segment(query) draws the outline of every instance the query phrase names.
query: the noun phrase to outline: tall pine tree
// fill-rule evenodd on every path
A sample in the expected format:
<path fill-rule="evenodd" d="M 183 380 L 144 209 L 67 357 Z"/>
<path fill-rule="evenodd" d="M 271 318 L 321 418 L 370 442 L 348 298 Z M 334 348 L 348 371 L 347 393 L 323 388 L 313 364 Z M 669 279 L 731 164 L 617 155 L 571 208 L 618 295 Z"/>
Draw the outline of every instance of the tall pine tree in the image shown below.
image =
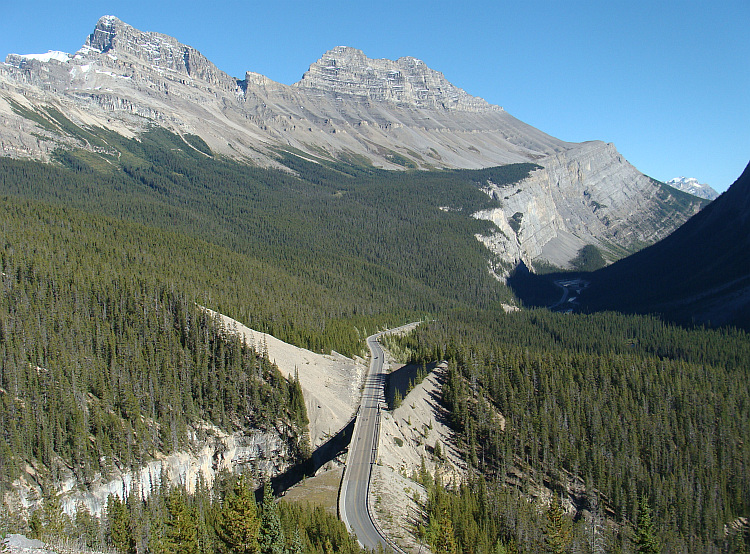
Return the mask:
<path fill-rule="evenodd" d="M 639 505 L 638 521 L 635 540 L 636 552 L 640 554 L 658 554 L 662 550 L 656 534 L 656 530 L 653 521 L 651 509 L 646 499 L 642 495 Z"/>
<path fill-rule="evenodd" d="M 260 551 L 261 554 L 284 554 L 285 549 L 284 544 L 284 538 L 278 510 L 272 493 L 270 480 L 264 483 L 264 493 L 261 511 L 261 523 L 259 539 Z"/>
<path fill-rule="evenodd" d="M 260 523 L 257 513 L 257 508 L 253 492 L 248 485 L 244 476 L 240 476 L 233 489 L 225 498 L 216 518 L 215 529 L 221 551 L 230 554 L 256 554 L 260 552 L 258 540 Z"/>

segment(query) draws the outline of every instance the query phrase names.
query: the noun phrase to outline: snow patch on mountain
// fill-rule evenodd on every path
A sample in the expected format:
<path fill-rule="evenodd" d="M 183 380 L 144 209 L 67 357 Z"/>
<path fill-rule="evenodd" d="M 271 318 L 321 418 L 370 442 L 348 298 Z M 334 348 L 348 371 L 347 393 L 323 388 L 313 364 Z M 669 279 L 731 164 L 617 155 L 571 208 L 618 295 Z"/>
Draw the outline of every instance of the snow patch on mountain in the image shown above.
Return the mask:
<path fill-rule="evenodd" d="M 666 184 L 680 190 L 708 200 L 713 200 L 719 196 L 718 192 L 708 185 L 699 183 L 698 179 L 694 178 L 689 178 L 680 176 L 681 177 L 670 179 Z"/>
<path fill-rule="evenodd" d="M 47 53 L 41 54 L 31 54 L 19 55 L 21 58 L 37 60 L 45 63 L 53 60 L 57 61 L 61 63 L 67 63 L 71 59 L 70 55 L 64 52 L 58 51 L 48 51 Z"/>

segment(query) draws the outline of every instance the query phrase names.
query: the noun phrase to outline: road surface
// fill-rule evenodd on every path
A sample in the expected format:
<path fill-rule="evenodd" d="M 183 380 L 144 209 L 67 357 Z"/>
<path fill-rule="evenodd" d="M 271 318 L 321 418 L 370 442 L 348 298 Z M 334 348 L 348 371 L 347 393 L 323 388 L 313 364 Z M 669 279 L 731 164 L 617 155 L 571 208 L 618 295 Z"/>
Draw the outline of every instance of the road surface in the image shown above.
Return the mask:
<path fill-rule="evenodd" d="M 376 549 L 380 543 L 386 552 L 393 552 L 387 541 L 376 528 L 369 514 L 367 502 L 372 465 L 376 460 L 379 428 L 379 410 L 385 402 L 384 394 L 385 376 L 383 369 L 383 351 L 378 341 L 381 333 L 367 337 L 367 343 L 371 353 L 371 362 L 362 397 L 349 449 L 345 471 L 342 479 L 340 505 L 341 516 L 348 529 L 355 534 L 361 546 Z"/>

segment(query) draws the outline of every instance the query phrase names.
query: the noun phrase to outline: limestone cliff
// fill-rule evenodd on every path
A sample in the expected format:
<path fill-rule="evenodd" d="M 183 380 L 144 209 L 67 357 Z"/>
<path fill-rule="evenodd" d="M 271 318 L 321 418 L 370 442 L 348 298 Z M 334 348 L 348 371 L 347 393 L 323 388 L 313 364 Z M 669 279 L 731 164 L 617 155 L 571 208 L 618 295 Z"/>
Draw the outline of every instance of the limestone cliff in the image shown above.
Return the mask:
<path fill-rule="evenodd" d="M 565 268 L 585 244 L 595 244 L 612 260 L 622 256 L 613 246 L 633 250 L 661 239 L 699 210 L 703 203 L 696 197 L 684 205 L 664 186 L 640 173 L 617 152 L 613 145 L 594 141 L 536 161 L 544 168 L 533 172 L 526 180 L 508 187 L 499 187 L 489 182 L 484 190 L 502 203 L 502 208 L 477 213 L 474 217 L 493 221 L 500 231 L 496 234 L 478 238 L 505 260 L 513 262 L 524 261 L 530 268 L 535 261 L 545 261 Z"/>

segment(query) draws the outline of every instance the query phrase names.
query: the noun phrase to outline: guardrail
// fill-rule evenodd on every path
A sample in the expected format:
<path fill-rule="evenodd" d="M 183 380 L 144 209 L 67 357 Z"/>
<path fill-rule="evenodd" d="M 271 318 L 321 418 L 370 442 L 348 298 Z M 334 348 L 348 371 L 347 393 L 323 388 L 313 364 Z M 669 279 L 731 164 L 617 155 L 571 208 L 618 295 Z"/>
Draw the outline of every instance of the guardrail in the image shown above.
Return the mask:
<path fill-rule="evenodd" d="M 381 407 L 378 405 L 376 417 L 375 432 L 376 439 L 374 442 L 367 487 L 367 497 L 366 504 L 368 517 L 379 534 L 385 541 L 389 549 L 398 554 L 406 554 L 383 530 L 377 521 L 373 516 L 373 510 L 371 504 L 371 499 L 370 488 L 372 477 L 372 467 L 376 464 L 379 441 L 379 437 L 381 412 Z"/>
<path fill-rule="evenodd" d="M 349 466 L 347 462 L 344 466 L 344 468 L 338 493 L 337 504 L 338 517 L 344 523 L 347 530 L 350 534 L 352 532 L 350 525 L 346 517 L 346 513 L 344 507 L 344 501 L 346 493 L 347 482 L 346 477 Z M 361 406 L 358 406 L 356 411 L 352 419 L 356 420 L 358 416 L 360 411 Z M 352 432 L 352 441 L 354 440 L 356 432 L 356 421 L 355 422 L 355 427 Z M 351 447 L 351 441 L 350 443 L 350 449 Z M 347 425 L 352 421 L 350 421 Z"/>

